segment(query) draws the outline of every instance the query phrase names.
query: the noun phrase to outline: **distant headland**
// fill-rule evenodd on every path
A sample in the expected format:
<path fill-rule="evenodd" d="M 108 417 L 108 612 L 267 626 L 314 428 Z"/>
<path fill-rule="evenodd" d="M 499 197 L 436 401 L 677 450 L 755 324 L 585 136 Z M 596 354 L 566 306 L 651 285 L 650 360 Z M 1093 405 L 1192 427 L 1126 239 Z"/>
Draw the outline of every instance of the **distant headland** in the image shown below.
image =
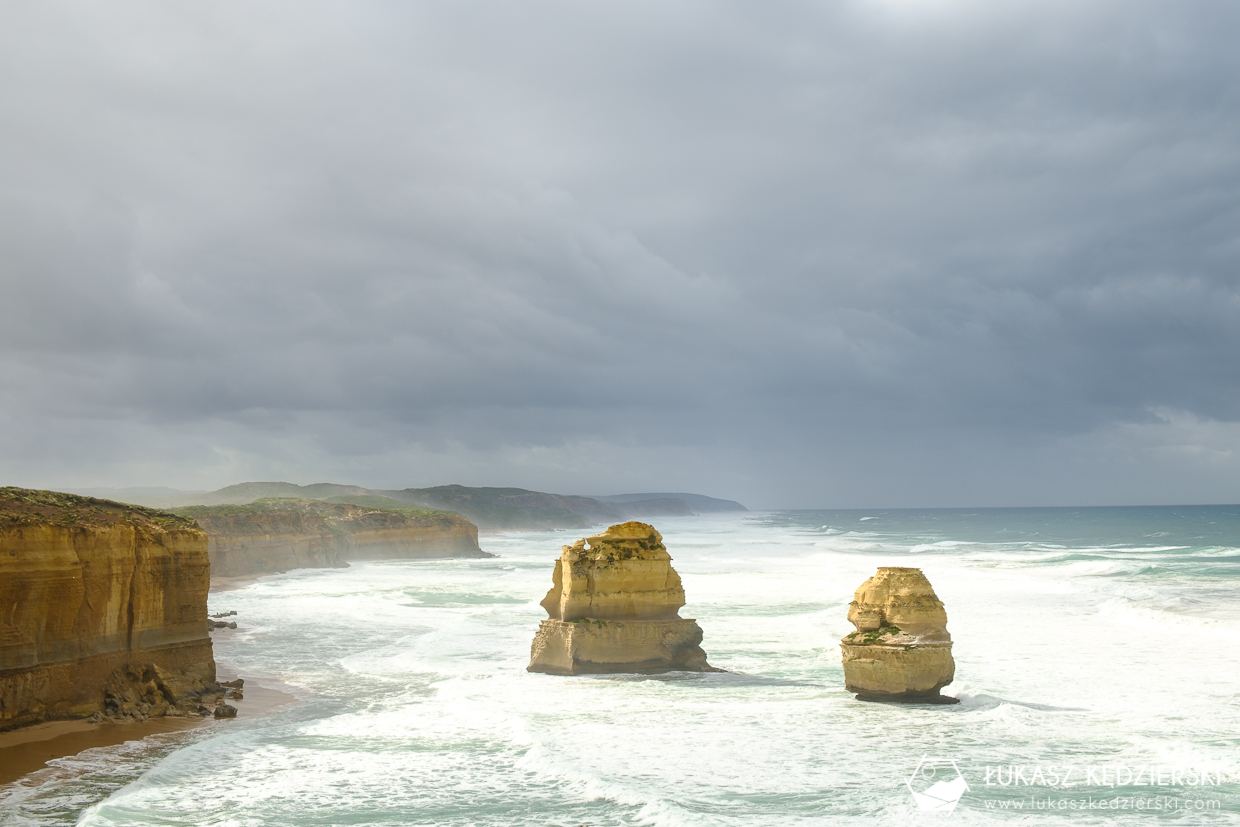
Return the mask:
<path fill-rule="evenodd" d="M 424 509 L 453 512 L 465 517 L 483 531 L 574 529 L 641 518 L 747 511 L 739 502 L 690 493 L 647 493 L 587 496 L 554 494 L 509 487 L 472 487 L 457 485 L 399 489 L 371 489 L 348 484 L 320 483 L 305 486 L 284 482 L 245 482 L 209 492 L 193 492 L 162 488 L 94 489 L 75 492 L 152 507 L 170 509 L 202 506 L 247 505 L 261 499 L 279 498 L 342 503 L 389 510 Z"/>

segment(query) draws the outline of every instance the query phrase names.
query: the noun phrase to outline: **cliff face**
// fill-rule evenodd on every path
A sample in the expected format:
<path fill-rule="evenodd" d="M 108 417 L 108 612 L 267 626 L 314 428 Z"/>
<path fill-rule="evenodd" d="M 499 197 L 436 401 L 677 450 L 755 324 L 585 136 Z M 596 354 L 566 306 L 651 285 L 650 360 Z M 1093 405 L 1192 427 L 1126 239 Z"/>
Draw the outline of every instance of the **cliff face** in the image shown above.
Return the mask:
<path fill-rule="evenodd" d="M 685 604 L 685 593 L 658 532 L 651 526 L 634 521 L 610 527 L 606 532 L 564 547 L 553 571 L 553 586 L 541 603 L 551 618 L 542 622 L 532 645 L 529 671 L 566 675 L 611 672 L 712 671 L 700 646 L 704 635 L 695 620 L 679 618 L 678 609 Z"/>
<path fill-rule="evenodd" d="M 192 507 L 177 512 L 194 519 L 208 533 L 212 575 L 233 576 L 283 572 L 295 568 L 344 567 L 348 560 L 437 558 L 442 557 L 492 557 L 478 547 L 477 528 L 462 516 L 445 512 L 405 510 L 395 511 L 351 504 L 291 499 L 267 499 L 241 506 Z"/>
<path fill-rule="evenodd" d="M 163 512 L 70 495 L 0 487 L 0 730 L 50 719 L 84 717 L 97 713 L 161 714 L 180 706 L 197 711 L 196 693 L 215 685 L 215 666 L 206 626 L 209 573 L 206 534 L 191 522 Z"/>
<path fill-rule="evenodd" d="M 946 612 L 923 573 L 917 568 L 881 567 L 876 574 L 858 588 L 847 616 L 857 629 L 841 641 L 846 688 L 862 700 L 893 701 L 919 703 L 956 703 L 957 699 L 940 695 L 940 690 L 954 680 L 954 660 L 951 653 L 952 641 L 946 629 Z"/>
<path fill-rule="evenodd" d="M 299 568 L 344 567 L 348 564 L 340 556 L 337 542 L 322 515 L 289 511 L 261 513 L 231 512 L 225 509 L 217 509 L 218 513 L 197 514 L 194 518 L 207 535 L 211 572 L 212 576 L 239 576 L 281 572 Z"/>
<path fill-rule="evenodd" d="M 449 514 L 435 521 L 424 523 L 398 512 L 362 510 L 347 521 L 339 521 L 335 524 L 345 529 L 341 553 L 347 559 L 357 560 L 430 558 L 435 557 L 488 557 L 495 556 L 481 550 L 478 543 L 478 528 L 466 519 L 458 514 Z"/>

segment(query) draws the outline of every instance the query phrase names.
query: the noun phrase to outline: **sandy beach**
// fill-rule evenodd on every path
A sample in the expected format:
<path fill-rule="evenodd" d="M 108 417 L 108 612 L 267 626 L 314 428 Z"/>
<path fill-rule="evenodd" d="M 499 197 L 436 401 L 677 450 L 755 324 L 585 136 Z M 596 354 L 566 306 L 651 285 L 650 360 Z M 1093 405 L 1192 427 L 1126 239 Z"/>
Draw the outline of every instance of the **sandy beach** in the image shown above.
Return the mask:
<path fill-rule="evenodd" d="M 210 580 L 209 593 L 215 593 L 236 590 L 244 587 L 254 582 L 263 577 L 269 576 L 275 572 L 267 573 L 235 576 L 229 577 L 212 576 Z"/>
<path fill-rule="evenodd" d="M 156 735 L 188 729 L 214 722 L 213 718 L 185 717 L 163 717 L 139 722 L 117 723 L 108 722 L 96 724 L 83 720 L 49 722 L 0 733 L 0 785 L 8 785 L 46 767 L 49 761 L 75 755 L 89 749 L 111 746 Z M 237 718 L 251 718 L 296 701 L 295 695 L 281 689 L 278 681 L 260 681 L 241 675 L 224 665 L 220 665 L 217 678 L 222 681 L 245 677 L 244 697 L 240 700 L 230 699 L 229 703 L 238 709 Z M 210 592 L 215 593 L 236 590 L 254 582 L 264 575 L 257 574 L 237 577 L 215 577 L 211 579 Z"/>
<path fill-rule="evenodd" d="M 0 734 L 0 785 L 8 785 L 44 768 L 49 761 L 75 755 L 85 750 L 116 745 L 158 734 L 183 730 L 213 722 L 213 718 L 164 717 L 133 723 L 107 723 L 93 724 L 86 721 L 57 721 L 40 724 Z M 227 701 L 238 709 L 237 718 L 253 718 L 297 701 L 296 697 L 274 681 L 259 682 L 246 678 L 243 699 Z M 236 679 L 236 675 L 220 669 L 220 680 Z M 229 721 L 221 721 L 220 725 L 230 725 Z"/>
<path fill-rule="evenodd" d="M 0 785 L 10 784 L 45 767 L 49 761 L 78 754 L 84 750 L 115 745 L 160 734 L 188 729 L 215 720 L 211 718 L 164 717 L 129 723 L 90 723 L 85 720 L 48 722 L 0 733 Z M 238 718 L 254 717 L 296 701 L 295 696 L 278 688 L 278 682 L 268 680 L 265 685 L 245 677 L 244 699 L 228 701 L 238 709 Z M 254 582 L 264 575 L 256 574 L 236 577 L 212 577 L 210 585 L 211 593 L 236 590 Z M 220 681 L 235 679 L 239 675 L 221 665 L 218 675 Z"/>

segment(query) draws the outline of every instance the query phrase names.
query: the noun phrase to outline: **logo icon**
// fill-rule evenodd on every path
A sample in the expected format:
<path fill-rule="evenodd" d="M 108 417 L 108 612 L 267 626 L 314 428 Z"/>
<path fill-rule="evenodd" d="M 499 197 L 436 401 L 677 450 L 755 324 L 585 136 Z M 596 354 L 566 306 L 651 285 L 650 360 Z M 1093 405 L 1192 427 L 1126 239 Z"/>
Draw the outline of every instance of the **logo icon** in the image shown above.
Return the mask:
<path fill-rule="evenodd" d="M 917 767 L 905 783 L 917 804 L 919 810 L 948 813 L 953 811 L 964 792 L 970 789 L 955 761 L 951 759 L 931 758 L 924 754 Z"/>

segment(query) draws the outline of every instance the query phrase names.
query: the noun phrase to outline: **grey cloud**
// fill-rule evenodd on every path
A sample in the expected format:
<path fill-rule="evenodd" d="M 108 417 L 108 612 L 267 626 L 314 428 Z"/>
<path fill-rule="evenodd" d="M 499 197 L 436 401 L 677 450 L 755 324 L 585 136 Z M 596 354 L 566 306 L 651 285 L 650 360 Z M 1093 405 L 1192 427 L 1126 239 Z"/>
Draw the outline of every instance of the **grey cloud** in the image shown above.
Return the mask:
<path fill-rule="evenodd" d="M 521 484 L 561 491 L 694 488 L 763 505 L 924 505 L 1240 497 L 1240 461 L 1213 448 L 1240 418 L 1238 60 L 1229 41 L 1240 13 L 1227 4 L 855 2 L 778 4 L 214 4 L 18 5 L 0 38 L 0 427 L 0 468 L 17 483 L 214 486 L 248 475 L 380 484 Z"/>

